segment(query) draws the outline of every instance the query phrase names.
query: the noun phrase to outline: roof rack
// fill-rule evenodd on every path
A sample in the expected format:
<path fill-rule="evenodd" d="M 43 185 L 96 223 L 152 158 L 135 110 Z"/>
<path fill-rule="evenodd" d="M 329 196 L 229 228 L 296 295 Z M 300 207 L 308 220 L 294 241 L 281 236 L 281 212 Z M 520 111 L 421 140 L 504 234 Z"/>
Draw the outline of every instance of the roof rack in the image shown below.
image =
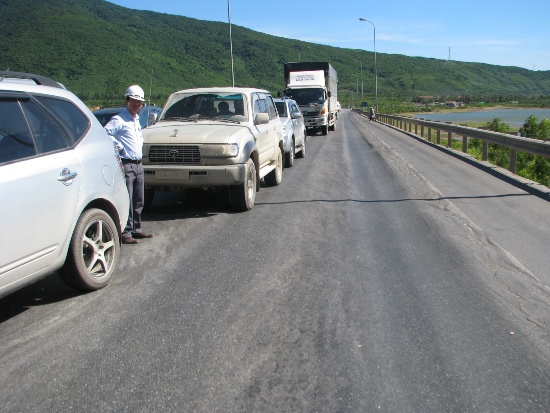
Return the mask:
<path fill-rule="evenodd" d="M 41 85 L 65 89 L 63 85 L 47 77 L 39 75 L 21 72 L 5 71 L 0 71 L 0 82 L 4 80 L 4 78 L 9 78 L 28 79 L 34 81 L 37 85 Z"/>

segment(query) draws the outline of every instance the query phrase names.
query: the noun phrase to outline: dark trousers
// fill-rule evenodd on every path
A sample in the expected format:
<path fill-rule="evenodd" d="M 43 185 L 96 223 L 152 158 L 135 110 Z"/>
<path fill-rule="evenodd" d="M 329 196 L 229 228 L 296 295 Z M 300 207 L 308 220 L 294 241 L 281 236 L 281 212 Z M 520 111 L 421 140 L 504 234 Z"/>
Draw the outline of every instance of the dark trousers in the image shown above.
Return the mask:
<path fill-rule="evenodd" d="M 133 235 L 131 234 L 142 232 L 141 227 L 141 215 L 144 203 L 144 172 L 142 164 L 126 163 L 124 165 L 125 178 L 130 200 L 130 206 L 128 220 L 125 228 L 122 234 L 125 238 Z"/>

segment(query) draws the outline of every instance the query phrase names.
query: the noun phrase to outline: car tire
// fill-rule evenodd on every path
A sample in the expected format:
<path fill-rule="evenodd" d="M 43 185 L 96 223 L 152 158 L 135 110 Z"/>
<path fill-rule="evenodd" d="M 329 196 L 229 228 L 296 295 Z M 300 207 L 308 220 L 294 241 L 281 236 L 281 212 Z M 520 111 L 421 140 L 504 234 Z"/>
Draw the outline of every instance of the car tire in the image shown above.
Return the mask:
<path fill-rule="evenodd" d="M 293 166 L 294 162 L 295 154 L 295 143 L 293 139 L 291 146 L 291 148 L 289 152 L 285 153 L 285 164 L 284 166 L 289 168 Z"/>
<path fill-rule="evenodd" d="M 306 136 L 304 133 L 304 137 L 301 149 L 296 155 L 297 158 L 304 158 L 306 153 Z"/>
<path fill-rule="evenodd" d="M 145 188 L 144 193 L 144 208 L 146 209 L 150 208 L 153 202 L 155 194 L 155 188 Z"/>
<path fill-rule="evenodd" d="M 58 272 L 64 282 L 72 288 L 85 291 L 93 291 L 104 287 L 109 283 L 110 279 L 116 268 L 120 253 L 120 242 L 117 228 L 110 216 L 105 211 L 98 209 L 90 209 L 83 212 L 76 224 L 69 247 L 66 260 L 63 266 Z"/>
<path fill-rule="evenodd" d="M 229 199 L 232 209 L 243 212 L 250 210 L 254 206 L 255 200 L 257 181 L 256 168 L 252 159 L 248 159 L 246 166 L 245 180 L 242 184 L 229 187 Z"/>
<path fill-rule="evenodd" d="M 281 149 L 279 149 L 278 154 L 276 160 L 276 164 L 275 169 L 267 174 L 264 179 L 266 185 L 271 187 L 280 185 L 282 181 L 283 161 L 283 153 Z"/>
<path fill-rule="evenodd" d="M 321 127 L 322 131 L 322 135 L 328 135 L 329 128 L 328 125 L 325 125 Z"/>

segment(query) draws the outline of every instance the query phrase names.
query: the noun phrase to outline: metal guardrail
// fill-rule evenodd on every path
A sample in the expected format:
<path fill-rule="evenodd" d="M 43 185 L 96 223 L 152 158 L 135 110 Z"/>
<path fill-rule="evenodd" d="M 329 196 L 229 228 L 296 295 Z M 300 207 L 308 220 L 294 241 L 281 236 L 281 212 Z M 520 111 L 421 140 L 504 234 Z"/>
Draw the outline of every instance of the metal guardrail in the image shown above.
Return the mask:
<path fill-rule="evenodd" d="M 517 136 L 459 125 L 453 124 L 449 122 L 430 121 L 412 117 L 382 114 L 376 114 L 377 121 L 416 135 L 433 143 L 433 133 L 435 130 L 435 144 L 441 145 L 441 132 L 447 133 L 447 147 L 451 147 L 451 143 L 453 139 L 462 139 L 462 152 L 468 153 L 468 138 L 478 139 L 482 141 L 482 161 L 488 161 L 488 144 L 491 143 L 510 148 L 510 161 L 508 170 L 515 174 L 517 163 L 517 152 L 524 152 L 550 159 L 550 142 Z M 420 133 L 417 132 L 420 126 Z M 412 130 L 414 124 L 414 133 Z"/>

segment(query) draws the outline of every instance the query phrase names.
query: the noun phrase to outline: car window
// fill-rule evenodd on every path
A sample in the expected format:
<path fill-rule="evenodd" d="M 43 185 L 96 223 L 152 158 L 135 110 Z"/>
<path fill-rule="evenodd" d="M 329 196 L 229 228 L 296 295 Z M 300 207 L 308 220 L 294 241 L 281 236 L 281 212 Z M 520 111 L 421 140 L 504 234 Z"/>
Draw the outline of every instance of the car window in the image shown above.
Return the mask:
<path fill-rule="evenodd" d="M 268 113 L 267 103 L 264 95 L 256 94 L 254 94 L 253 99 L 253 111 L 254 115 L 261 113 Z"/>
<path fill-rule="evenodd" d="M 258 93 L 253 95 L 253 111 L 254 115 L 261 113 L 266 113 L 269 115 L 269 119 L 271 120 L 277 117 L 277 111 L 275 105 L 271 96 L 263 93 Z"/>
<path fill-rule="evenodd" d="M 273 99 L 271 95 L 265 95 L 266 103 L 270 120 L 278 117 L 277 111 L 274 104 Z"/>
<path fill-rule="evenodd" d="M 68 101 L 50 97 L 37 97 L 37 99 L 62 120 L 67 129 L 71 132 L 73 143 L 77 141 L 84 136 L 90 125 L 89 120 L 75 105 Z"/>
<path fill-rule="evenodd" d="M 66 134 L 56 122 L 47 114 L 31 102 L 27 101 L 22 103 L 22 106 L 32 132 L 38 153 L 41 154 L 47 153 L 67 148 L 69 145 Z"/>
<path fill-rule="evenodd" d="M 36 155 L 36 150 L 28 124 L 25 118 L 19 101 L 14 99 L 2 99 L 0 102 L 0 163 L 9 162 L 27 158 Z"/>
<path fill-rule="evenodd" d="M 286 107 L 285 102 L 275 102 L 276 107 L 280 117 L 288 117 L 288 115 L 286 113 Z"/>

